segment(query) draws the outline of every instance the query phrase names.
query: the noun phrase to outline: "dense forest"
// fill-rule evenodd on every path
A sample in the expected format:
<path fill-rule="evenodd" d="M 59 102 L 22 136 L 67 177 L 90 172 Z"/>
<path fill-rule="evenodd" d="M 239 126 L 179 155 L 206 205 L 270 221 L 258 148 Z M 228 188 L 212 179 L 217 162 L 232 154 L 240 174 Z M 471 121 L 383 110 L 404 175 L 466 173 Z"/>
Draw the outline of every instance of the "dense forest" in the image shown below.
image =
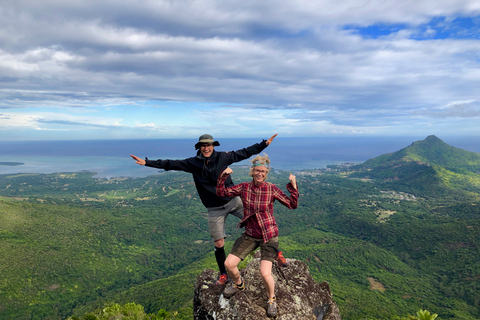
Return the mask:
<path fill-rule="evenodd" d="M 275 214 L 280 231 L 280 244 L 286 257 L 306 261 L 316 282 L 328 281 L 344 319 L 398 319 L 426 308 L 444 319 L 480 319 L 480 215 L 479 161 L 473 154 L 449 148 L 434 136 L 397 152 L 370 160 L 359 166 L 342 165 L 316 170 L 305 170 L 296 173 L 300 194 L 299 208 L 293 211 L 276 204 Z M 205 268 L 216 269 L 206 216 L 189 174 L 178 172 L 161 173 L 142 178 L 95 179 L 93 172 L 0 175 L 0 274 L 0 319 L 75 319 L 108 306 L 114 309 L 122 306 L 156 315 L 158 319 L 192 319 L 193 284 L 197 275 Z M 273 169 L 268 179 L 286 191 L 289 172 Z M 231 217 L 228 222 L 227 253 L 241 230 L 235 228 L 237 221 Z M 248 181 L 247 168 L 233 167 L 234 182 Z"/>

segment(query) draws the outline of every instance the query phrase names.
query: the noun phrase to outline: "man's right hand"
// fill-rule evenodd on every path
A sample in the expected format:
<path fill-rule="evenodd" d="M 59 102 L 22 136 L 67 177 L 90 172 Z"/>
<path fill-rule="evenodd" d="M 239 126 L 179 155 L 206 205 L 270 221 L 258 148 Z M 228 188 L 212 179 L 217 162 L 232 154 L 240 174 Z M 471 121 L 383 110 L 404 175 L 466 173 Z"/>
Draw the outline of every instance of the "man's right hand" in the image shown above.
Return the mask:
<path fill-rule="evenodd" d="M 130 154 L 130 155 L 136 162 L 134 163 L 141 165 L 145 165 L 146 163 L 146 161 L 134 155 Z"/>

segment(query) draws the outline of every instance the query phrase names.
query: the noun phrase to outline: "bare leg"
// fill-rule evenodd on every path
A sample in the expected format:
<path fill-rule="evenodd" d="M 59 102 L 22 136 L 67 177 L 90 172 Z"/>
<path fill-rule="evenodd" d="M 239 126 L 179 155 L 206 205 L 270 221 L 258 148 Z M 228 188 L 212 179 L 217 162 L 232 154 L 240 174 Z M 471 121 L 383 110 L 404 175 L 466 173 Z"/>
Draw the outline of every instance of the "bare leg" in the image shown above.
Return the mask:
<path fill-rule="evenodd" d="M 229 254 L 225 262 L 225 266 L 227 270 L 228 273 L 233 280 L 235 284 L 240 285 L 242 281 L 241 279 L 239 270 L 237 266 L 241 260 L 239 257 L 235 256 L 236 255 Z"/>
<path fill-rule="evenodd" d="M 272 268 L 272 262 L 265 260 L 261 260 L 260 268 L 260 272 L 264 283 L 265 288 L 267 292 L 268 298 L 271 299 L 275 296 L 274 291 L 274 285 L 275 285 L 273 277 L 271 272 Z"/>
<path fill-rule="evenodd" d="M 224 245 L 224 239 L 220 239 L 216 241 L 214 241 L 215 247 L 220 248 L 222 248 Z"/>

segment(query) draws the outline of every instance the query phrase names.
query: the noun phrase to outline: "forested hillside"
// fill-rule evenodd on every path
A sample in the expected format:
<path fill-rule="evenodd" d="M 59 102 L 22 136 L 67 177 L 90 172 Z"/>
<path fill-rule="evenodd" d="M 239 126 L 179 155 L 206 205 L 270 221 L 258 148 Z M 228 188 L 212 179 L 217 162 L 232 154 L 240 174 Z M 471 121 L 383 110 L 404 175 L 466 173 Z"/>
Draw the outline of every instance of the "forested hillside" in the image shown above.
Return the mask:
<path fill-rule="evenodd" d="M 416 192 L 431 194 L 435 192 L 439 194 L 450 193 L 460 190 L 473 192 L 472 196 L 477 196 L 480 185 L 480 153 L 471 152 L 450 146 L 435 136 L 428 136 L 426 139 L 412 143 L 411 145 L 396 152 L 379 156 L 354 167 L 355 172 L 352 176 L 400 182 L 409 187 Z"/>
<path fill-rule="evenodd" d="M 480 319 L 480 189 L 476 183 L 478 176 L 476 159 L 472 158 L 458 166 L 452 161 L 436 159 L 445 153 L 435 150 L 438 140 L 429 138 L 420 143 L 416 143 L 402 151 L 410 157 L 403 163 L 404 156 L 387 155 L 368 161 L 362 166 L 333 166 L 324 170 L 309 170 L 296 173 L 301 195 L 299 209 L 289 210 L 280 205 L 275 207 L 280 233 L 280 244 L 286 257 L 306 261 L 316 281 L 328 281 L 344 319 L 393 319 L 411 314 L 422 308 L 437 313 L 441 319 Z M 0 175 L 0 274 L 0 319 L 64 319 L 72 315 L 79 317 L 112 302 L 124 304 L 134 302 L 145 307 L 145 312 L 156 313 L 162 309 L 172 312 L 178 311 L 176 319 L 191 319 L 194 278 L 205 268 L 216 269 L 205 211 L 198 198 L 190 175 L 176 172 L 157 174 L 144 178 L 94 179 L 92 173 L 79 173 Z M 284 189 L 289 172 L 275 170 L 269 174 L 269 180 Z M 236 221 L 232 217 L 228 224 L 227 252 L 241 231 L 235 228 Z M 234 167 L 234 182 L 247 181 L 247 168 Z M 453 151 L 452 159 L 460 156 Z"/>

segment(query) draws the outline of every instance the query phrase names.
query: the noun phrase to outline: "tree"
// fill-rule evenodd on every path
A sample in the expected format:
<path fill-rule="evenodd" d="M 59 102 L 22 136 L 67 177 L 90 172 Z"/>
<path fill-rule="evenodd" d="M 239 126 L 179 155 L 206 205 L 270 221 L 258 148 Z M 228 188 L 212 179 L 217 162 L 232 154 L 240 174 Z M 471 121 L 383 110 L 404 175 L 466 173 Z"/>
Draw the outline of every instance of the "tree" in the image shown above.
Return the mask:
<path fill-rule="evenodd" d="M 437 318 L 438 314 L 430 314 L 430 312 L 426 310 L 422 310 L 422 309 L 418 311 L 417 312 L 415 316 L 408 315 L 411 320 L 434 320 Z"/>

